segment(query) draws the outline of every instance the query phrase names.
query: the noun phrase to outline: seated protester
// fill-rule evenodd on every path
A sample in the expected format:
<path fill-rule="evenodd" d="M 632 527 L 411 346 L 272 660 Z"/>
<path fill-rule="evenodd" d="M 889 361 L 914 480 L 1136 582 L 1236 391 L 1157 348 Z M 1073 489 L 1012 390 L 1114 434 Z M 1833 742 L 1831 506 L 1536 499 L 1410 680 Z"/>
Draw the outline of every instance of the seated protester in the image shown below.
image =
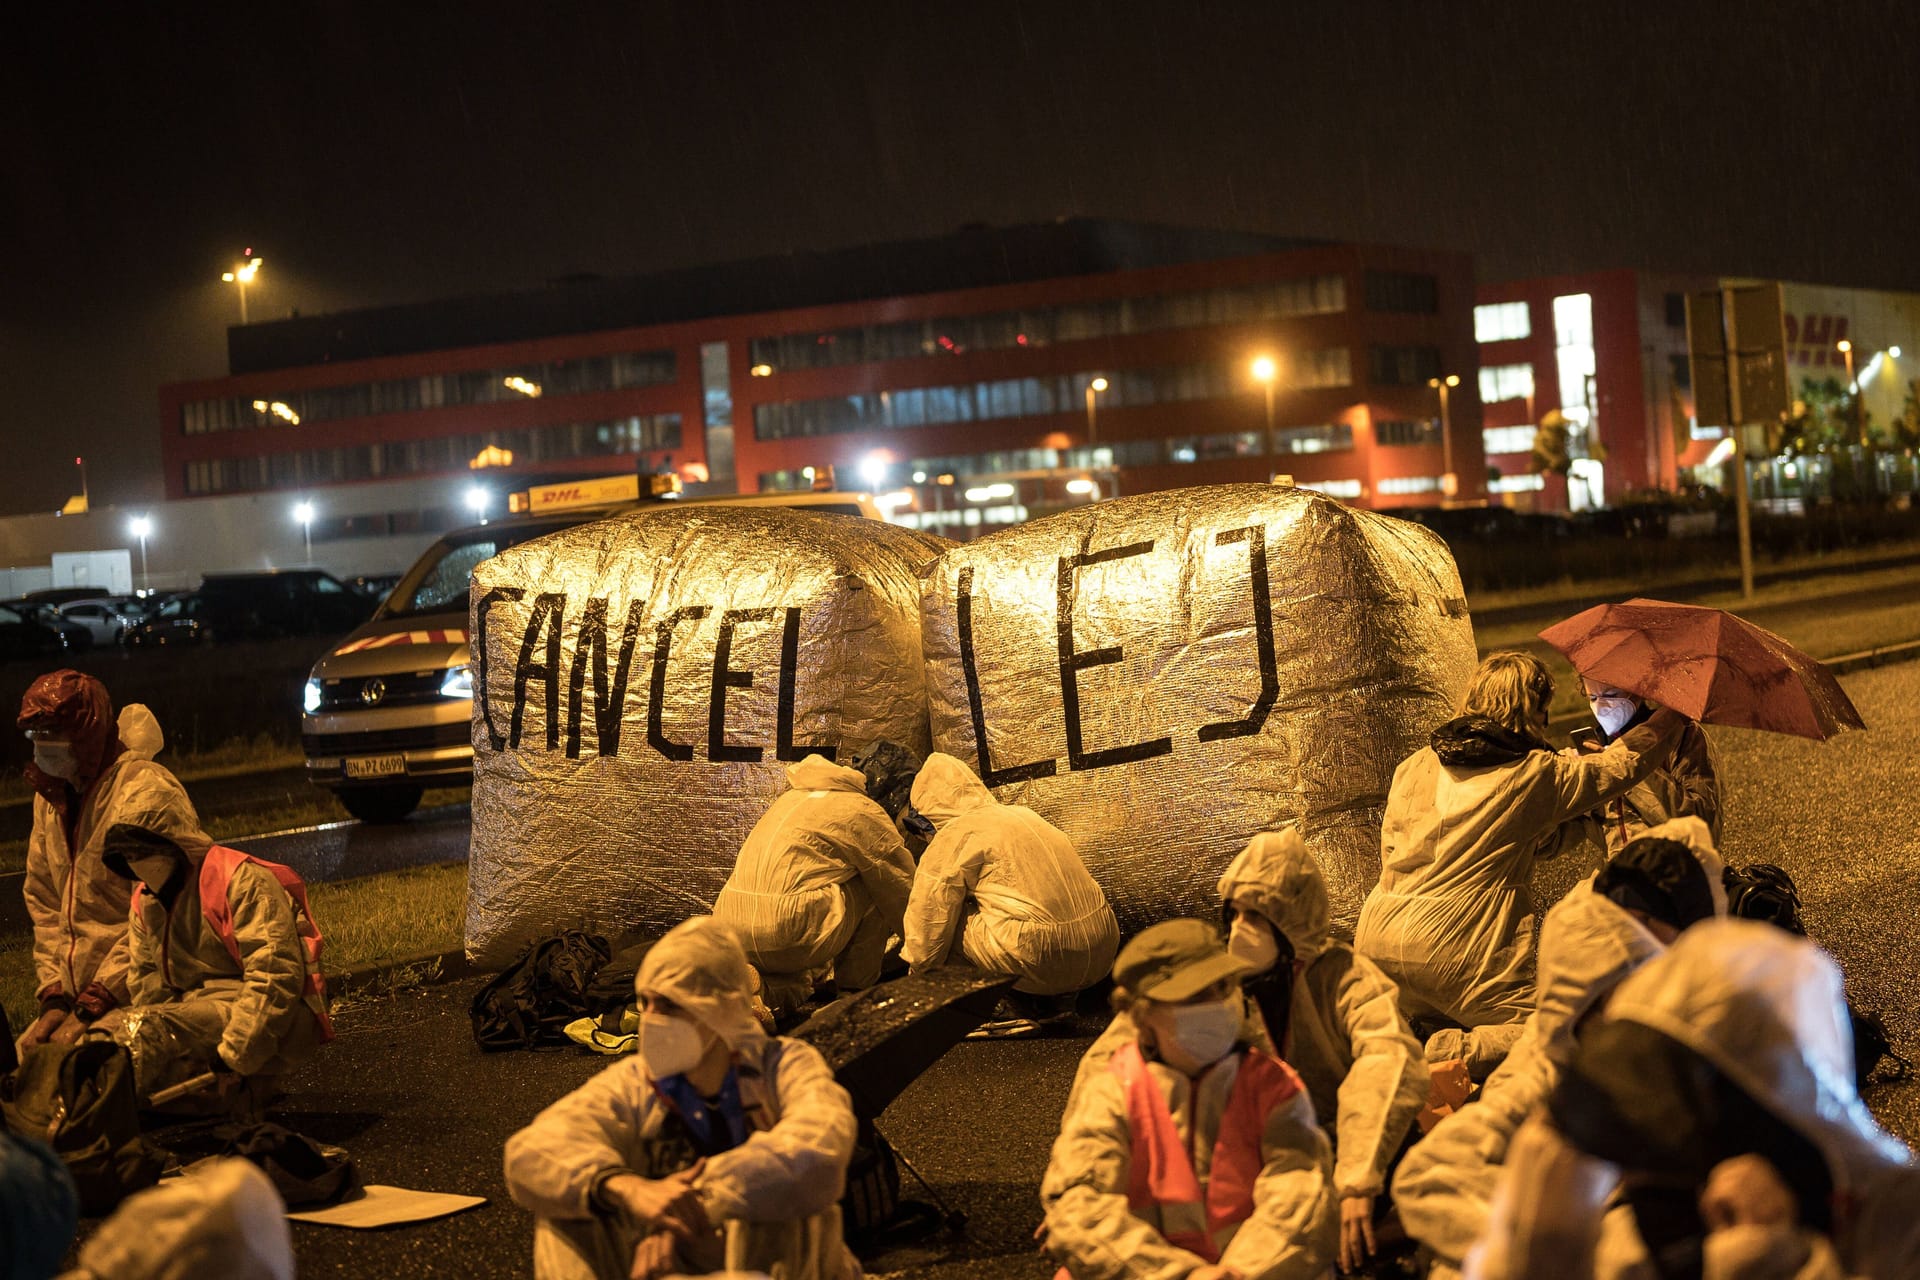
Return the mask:
<path fill-rule="evenodd" d="M 733 1267 L 772 1271 L 777 1264 L 794 1280 L 836 1280 L 861 1274 L 842 1240 L 838 1206 L 856 1133 L 851 1103 L 817 1050 L 802 1041 L 765 1036 L 749 1009 L 752 973 L 732 930 L 712 917 L 695 917 L 671 929 L 646 955 L 635 981 L 643 1011 L 637 1056 L 623 1058 L 541 1113 L 505 1145 L 505 1178 L 514 1201 L 535 1213 L 534 1272 L 542 1280 L 578 1277 L 648 1278 Z"/>
<path fill-rule="evenodd" d="M 1425 1049 L 1430 1062 L 1464 1059 L 1474 1078 L 1484 1080 L 1515 1042 L 1532 1001 L 1534 910 L 1530 884 L 1535 858 L 1555 853 L 1562 825 L 1632 788 L 1664 760 L 1688 721 L 1672 710 L 1660 710 L 1597 755 L 1578 757 L 1556 753 L 1544 738 L 1553 682 L 1544 664 L 1530 654 L 1500 651 L 1484 659 L 1469 685 L 1462 714 L 1433 731 L 1430 744 L 1399 764 L 1390 787 L 1382 832 L 1382 874 L 1359 914 L 1354 946 L 1398 985 L 1402 1008 L 1411 1020 L 1456 1023 L 1430 1036 Z"/>
<path fill-rule="evenodd" d="M 60 1273 L 62 1260 L 73 1242 L 79 1222 L 79 1199 L 74 1180 L 60 1156 L 34 1139 L 17 1136 L 0 1127 L 0 1276 L 7 1280 L 42 1280 Z"/>
<path fill-rule="evenodd" d="M 1840 970 L 1817 946 L 1759 922 L 1722 919 L 1688 930 L 1667 953 L 1622 983 L 1593 1027 L 1585 1030 L 1543 1113 L 1519 1132 L 1494 1202 L 1490 1231 L 1466 1262 L 1468 1276 L 1665 1275 L 1886 1278 L 1911 1276 L 1920 1250 L 1920 1175 L 1906 1146 L 1879 1127 L 1857 1094 Z M 1632 1208 L 1630 1216 L 1605 1212 L 1616 1197 Z"/>
<path fill-rule="evenodd" d="M 1335 1149 L 1334 1184 L 1341 1216 L 1340 1267 L 1358 1270 L 1373 1255 L 1376 1199 L 1385 1191 L 1389 1172 L 1429 1094 L 1428 1070 L 1419 1045 L 1397 1005 L 1397 988 L 1376 966 L 1330 935 L 1330 904 L 1323 876 L 1295 826 L 1256 835 L 1219 880 L 1230 953 L 1252 965 L 1246 991 L 1275 1051 L 1297 1070 Z"/>
<path fill-rule="evenodd" d="M 1070 1015 L 1072 996 L 1104 976 L 1118 948 L 1118 925 L 1111 908 L 1066 835 L 1026 807 L 1002 805 L 964 762 L 937 751 L 928 757 L 911 790 L 911 807 L 936 829 L 916 872 L 905 918 L 902 956 L 916 972 L 960 958 L 982 969 L 1019 977 L 999 1024 L 1015 1034 Z M 1051 1001 L 1020 1000 L 1019 996 L 1065 997 Z"/>
<path fill-rule="evenodd" d="M 1183 918 L 1154 925 L 1131 940 L 1113 968 L 1115 1008 L 1128 1015 L 1135 1034 L 1072 1097 L 1041 1188 L 1048 1251 L 1073 1278 L 1304 1280 L 1327 1272 L 1339 1239 L 1328 1146 L 1300 1080 L 1286 1064 L 1246 1042 L 1240 979 L 1249 965 L 1225 951 L 1214 928 L 1201 921 Z"/>
<path fill-rule="evenodd" d="M 1720 861 L 1701 819 L 1685 818 L 1653 828 L 1547 912 L 1541 928 L 1535 1008 L 1513 1053 L 1487 1080 L 1477 1100 L 1441 1120 L 1403 1159 L 1393 1182 L 1393 1196 L 1402 1224 L 1432 1257 L 1432 1280 L 1455 1275 L 1467 1251 L 1487 1229 L 1492 1198 L 1515 1132 L 1551 1093 L 1587 1015 L 1602 1007 L 1613 989 L 1694 924 L 1727 914 Z"/>
<path fill-rule="evenodd" d="M 268 1175 L 246 1158 L 226 1157 L 199 1162 L 178 1177 L 171 1177 L 124 1200 L 87 1238 L 77 1251 L 77 1268 L 61 1274 L 60 1280 L 270 1280 L 292 1280 L 297 1271 L 285 1202 Z"/>
<path fill-rule="evenodd" d="M 115 718 L 106 688 L 94 677 L 63 669 L 37 678 L 24 695 L 17 724 L 33 742 L 33 761 L 25 772 L 35 795 L 23 890 L 33 930 L 39 1016 L 20 1035 L 21 1048 L 50 1041 L 72 1043 L 101 1016 L 127 1003 L 127 928 L 131 886 L 101 865 L 101 842 L 113 826 L 127 821 L 164 833 L 196 857 L 211 845 L 181 784 L 154 758 L 164 745 L 160 728 L 146 706 L 128 705 Z"/>
<path fill-rule="evenodd" d="M 837 765 L 819 755 L 810 755 L 786 768 L 790 789 L 779 795 L 746 837 L 733 870 L 714 903 L 714 916 L 732 927 L 764 981 L 764 996 L 775 1015 L 796 1013 L 829 978 L 842 989 L 864 989 L 879 979 L 887 942 L 899 932 L 915 867 L 889 814 L 866 793 L 867 779 L 859 770 Z"/>
<path fill-rule="evenodd" d="M 1699 725 L 1689 722 L 1682 732 L 1670 758 L 1638 784 L 1578 821 L 1586 837 L 1604 845 L 1607 857 L 1617 856 L 1625 844 L 1653 827 L 1679 817 L 1700 817 L 1716 844 L 1719 838 L 1719 787 L 1706 736 Z M 1653 713 L 1645 700 L 1604 682 L 1585 679 L 1584 686 L 1596 723 L 1573 731 L 1571 738 L 1573 752 L 1584 755 L 1598 754 Z"/>
<path fill-rule="evenodd" d="M 245 1086 L 258 1098 L 275 1078 L 331 1037 L 322 978 L 317 971 L 318 936 L 298 878 L 285 886 L 271 865 L 220 845 L 192 854 L 161 832 L 123 822 L 105 833 L 102 860 L 109 872 L 134 883 L 130 921 L 129 1007 L 101 1022 L 131 1053 L 137 1090 L 143 1098 L 212 1070 L 218 1083 L 215 1105 Z"/>

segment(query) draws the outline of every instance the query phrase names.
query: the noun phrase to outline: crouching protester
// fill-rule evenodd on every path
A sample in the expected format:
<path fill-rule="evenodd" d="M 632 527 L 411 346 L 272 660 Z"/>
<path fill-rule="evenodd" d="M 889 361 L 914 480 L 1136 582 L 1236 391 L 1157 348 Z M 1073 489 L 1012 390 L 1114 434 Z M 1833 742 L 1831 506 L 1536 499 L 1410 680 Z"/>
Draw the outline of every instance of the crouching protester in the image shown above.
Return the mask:
<path fill-rule="evenodd" d="M 851 1103 L 816 1049 L 801 1041 L 766 1036 L 749 1008 L 752 974 L 740 944 L 728 927 L 711 917 L 695 917 L 673 928 L 648 952 L 635 980 L 642 1011 L 637 1056 L 622 1059 L 541 1113 L 505 1145 L 505 1178 L 514 1201 L 535 1214 L 534 1273 L 543 1280 L 651 1278 L 725 1270 L 760 1270 L 798 1280 L 854 1280 L 861 1272 L 843 1242 L 838 1208 L 856 1132 Z"/>
<path fill-rule="evenodd" d="M 1115 1006 L 1129 1017 L 1136 1034 L 1073 1094 L 1042 1185 L 1047 1249 L 1076 1280 L 1128 1277 L 1204 1280 L 1289 1280 L 1323 1275 L 1335 1256 L 1338 1234 L 1330 1148 L 1299 1078 L 1285 1063 L 1247 1042 L 1240 979 L 1250 966 L 1227 952 L 1213 926 L 1185 918 L 1149 927 L 1123 948 L 1113 970 Z"/>
<path fill-rule="evenodd" d="M 1593 1028 L 1586 1030 L 1543 1110 L 1516 1134 L 1485 1237 L 1468 1256 L 1463 1272 L 1479 1280 L 1697 1276 L 1707 1280 L 1885 1280 L 1912 1276 L 1920 1250 L 1920 1175 L 1906 1146 L 1879 1127 L 1857 1094 L 1840 972 L 1819 947 L 1765 924 L 1729 918 L 1689 928 L 1667 952 L 1621 983 Z M 1631 1212 L 1607 1212 L 1618 1201 Z"/>
<path fill-rule="evenodd" d="M 218 845 L 194 853 L 163 832 L 125 822 L 108 830 L 101 861 L 110 872 L 134 883 L 129 928 L 129 1007 L 100 1022 L 131 1053 L 137 1090 L 143 1099 L 211 1073 L 208 1089 L 191 1091 L 176 1104 L 188 1110 L 222 1110 L 265 1101 L 276 1078 L 332 1037 L 319 961 L 322 941 L 307 904 L 305 887 L 291 870 Z"/>
<path fill-rule="evenodd" d="M 1445 1117 L 1405 1157 L 1393 1182 L 1393 1195 L 1403 1225 L 1430 1257 L 1430 1280 L 1449 1280 L 1488 1225 L 1491 1202 L 1516 1131 L 1551 1094 L 1582 1033 L 1624 979 L 1659 956 L 1685 929 L 1727 913 L 1720 861 L 1704 820 L 1690 816 L 1656 826 L 1624 846 L 1621 854 L 1549 910 L 1541 927 L 1535 1007 L 1513 1052 L 1485 1083 L 1478 1100 Z"/>

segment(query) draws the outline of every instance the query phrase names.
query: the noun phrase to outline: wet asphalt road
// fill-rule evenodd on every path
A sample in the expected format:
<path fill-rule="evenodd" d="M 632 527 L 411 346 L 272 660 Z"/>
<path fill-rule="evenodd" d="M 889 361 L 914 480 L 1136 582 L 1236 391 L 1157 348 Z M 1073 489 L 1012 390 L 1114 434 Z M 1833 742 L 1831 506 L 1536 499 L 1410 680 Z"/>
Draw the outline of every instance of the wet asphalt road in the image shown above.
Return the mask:
<path fill-rule="evenodd" d="M 280 1118 L 302 1132 L 350 1147 L 369 1181 L 487 1195 L 489 1205 L 437 1224 L 359 1234 L 295 1224 L 302 1276 L 517 1276 L 528 1274 L 531 1219 L 507 1202 L 499 1170 L 501 1144 L 546 1102 L 590 1077 L 602 1060 L 575 1053 L 482 1055 L 472 1046 L 465 1008 L 477 983 L 465 981 L 353 1007 L 339 1014 L 340 1040 L 294 1079 Z M 1732 730 L 1710 730 L 1726 793 L 1725 846 L 1731 861 L 1778 861 L 1797 879 L 1808 924 L 1842 961 L 1856 1002 L 1885 1014 L 1901 1052 L 1920 1056 L 1920 953 L 1914 923 L 1920 912 L 1920 662 L 1850 675 L 1843 681 L 1872 728 L 1823 744 Z M 885 1115 L 882 1127 L 899 1149 L 970 1219 L 966 1235 L 870 1259 L 871 1273 L 925 1278 L 1048 1277 L 1052 1269 L 1033 1252 L 1030 1236 L 1038 1217 L 1036 1190 L 1077 1057 L 1099 1026 L 1089 1015 L 1075 1037 L 1044 1042 L 962 1044 L 905 1093 Z M 1920 1141 L 1920 1082 L 1875 1086 L 1867 1098 L 1886 1125 L 1910 1143 Z"/>

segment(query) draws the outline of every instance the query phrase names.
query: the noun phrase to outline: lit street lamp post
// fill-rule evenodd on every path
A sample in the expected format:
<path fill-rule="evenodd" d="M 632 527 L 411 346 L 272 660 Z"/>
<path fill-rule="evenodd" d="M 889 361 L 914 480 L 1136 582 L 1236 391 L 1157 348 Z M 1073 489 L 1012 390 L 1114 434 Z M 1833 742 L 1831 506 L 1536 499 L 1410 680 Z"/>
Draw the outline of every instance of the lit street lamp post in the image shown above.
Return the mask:
<path fill-rule="evenodd" d="M 1443 452 L 1443 471 L 1441 488 L 1444 495 L 1451 498 L 1458 492 L 1458 481 L 1454 469 L 1450 425 L 1449 390 L 1460 383 L 1459 375 L 1448 375 L 1443 378 L 1430 378 L 1427 386 L 1438 390 L 1439 396 Z"/>
<path fill-rule="evenodd" d="M 1096 377 L 1090 381 L 1085 392 L 1085 402 L 1087 421 L 1087 442 L 1090 450 L 1097 442 L 1096 395 L 1107 390 L 1109 381 L 1103 377 Z"/>
<path fill-rule="evenodd" d="M 1274 454 L 1275 436 L 1275 386 L 1277 379 L 1277 364 L 1271 356 L 1260 355 L 1251 362 L 1251 376 L 1263 386 L 1265 399 L 1265 454 L 1270 460 Z"/>
<path fill-rule="evenodd" d="M 147 542 L 153 530 L 153 522 L 149 516 L 141 515 L 132 518 L 129 524 L 129 531 L 138 539 L 141 558 L 141 586 L 143 592 L 150 590 L 150 580 L 148 570 Z"/>
<path fill-rule="evenodd" d="M 254 256 L 252 248 L 247 248 L 243 253 L 243 259 L 233 270 L 223 273 L 221 281 L 237 285 L 239 295 L 241 319 L 242 326 L 248 324 L 247 288 L 254 280 L 263 262 L 262 258 Z"/>
<path fill-rule="evenodd" d="M 302 526 L 305 551 L 305 562 L 310 565 L 312 561 L 311 544 L 311 525 L 315 517 L 315 508 L 311 502 L 303 501 L 296 505 L 293 512 L 295 520 Z"/>
<path fill-rule="evenodd" d="M 1848 339 L 1842 339 L 1836 345 L 1844 360 L 1848 382 L 1852 395 L 1852 411 L 1856 435 L 1862 448 L 1867 447 L 1868 442 L 1864 425 L 1861 390 L 1856 376 L 1853 352 L 1853 344 Z"/>

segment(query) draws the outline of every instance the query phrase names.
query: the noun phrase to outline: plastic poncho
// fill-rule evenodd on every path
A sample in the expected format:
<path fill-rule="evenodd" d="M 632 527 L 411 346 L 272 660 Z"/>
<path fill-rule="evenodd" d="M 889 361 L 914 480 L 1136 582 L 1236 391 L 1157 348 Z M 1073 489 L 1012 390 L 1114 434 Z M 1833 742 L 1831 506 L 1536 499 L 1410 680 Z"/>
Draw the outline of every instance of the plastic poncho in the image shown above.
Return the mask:
<path fill-rule="evenodd" d="M 1130 1205 L 1132 1136 L 1123 1084 L 1110 1069 L 1090 1075 L 1069 1101 L 1041 1188 L 1048 1249 L 1076 1280 L 1173 1280 L 1203 1265 L 1203 1258 L 1168 1241 L 1149 1207 L 1144 1217 Z M 1337 1248 L 1338 1215 L 1331 1187 L 1331 1158 L 1327 1139 L 1315 1122 L 1311 1103 L 1301 1090 L 1267 1113 L 1259 1142 L 1263 1164 L 1253 1188 L 1253 1215 L 1237 1225 L 1215 1228 L 1215 1241 L 1228 1233 L 1219 1262 L 1249 1280 L 1317 1280 L 1329 1269 Z M 1232 1055 L 1195 1082 L 1158 1062 L 1145 1064 L 1152 1082 L 1160 1088 L 1186 1150 L 1197 1154 L 1196 1171 L 1204 1184 L 1207 1172 L 1198 1165 L 1213 1153 L 1240 1055 Z"/>
<path fill-rule="evenodd" d="M 966 960 L 984 970 L 1017 975 L 1016 990 L 1037 995 L 1065 994 L 1089 987 L 1109 971 L 1118 950 L 1118 925 L 1111 908 L 1067 836 L 1028 808 L 1001 804 L 960 759 L 938 752 L 931 754 L 912 787 L 911 804 L 937 828 L 915 874 L 904 926 L 902 956 L 916 971 L 946 962 L 956 947 Z"/>
<path fill-rule="evenodd" d="M 78 1252 L 79 1273 L 118 1280 L 196 1280 L 217 1275 L 222 1280 L 293 1280 L 296 1270 L 285 1206 L 268 1177 L 246 1159 L 227 1158 L 200 1165 L 183 1177 L 171 1179 L 127 1199 Z"/>
<path fill-rule="evenodd" d="M 1643 780 L 1581 820 L 1582 836 L 1603 845 L 1608 859 L 1617 855 L 1626 844 L 1665 822 L 1686 816 L 1702 819 L 1713 842 L 1719 839 L 1720 790 L 1706 734 L 1698 724 L 1689 723 L 1681 734 L 1670 757 Z M 1613 742 L 1596 726 L 1573 732 L 1570 752 L 1576 755 L 1598 754 Z"/>
<path fill-rule="evenodd" d="M 912 859 L 887 813 L 867 795 L 863 773 L 812 754 L 787 768 L 790 789 L 778 796 L 750 832 L 714 905 L 714 915 L 734 929 L 753 964 L 768 976 L 807 974 L 824 969 L 846 953 L 837 975 L 845 985 L 862 988 L 877 980 L 887 937 L 899 931 L 914 872 Z"/>
<path fill-rule="evenodd" d="M 750 1011 L 751 978 L 745 955 L 729 929 L 711 917 L 695 917 L 670 930 L 647 954 L 636 980 L 637 991 L 664 996 L 719 1035 L 731 1049 L 751 1132 L 743 1145 L 707 1158 L 695 1188 L 710 1222 L 782 1222 L 823 1214 L 836 1214 L 856 1133 L 850 1100 L 817 1050 L 803 1041 L 765 1036 Z M 668 1110 L 638 1055 L 611 1064 L 580 1088 L 548 1107 L 506 1142 L 505 1179 L 514 1201 L 544 1219 L 579 1220 L 595 1216 L 590 1196 L 605 1178 L 625 1171 L 656 1179 L 678 1170 L 668 1165 L 683 1149 L 662 1139 Z"/>
<path fill-rule="evenodd" d="M 1769 1253 L 1806 1259 L 1783 1273 L 1806 1277 L 1908 1277 L 1920 1252 L 1920 1175 L 1906 1146 L 1880 1128 L 1858 1096 L 1841 973 L 1834 961 L 1815 945 L 1764 923 L 1731 919 L 1706 922 L 1684 932 L 1669 951 L 1619 984 L 1605 1010 L 1608 1023 L 1638 1024 L 1708 1063 L 1750 1099 L 1804 1138 L 1824 1159 L 1835 1220 L 1830 1240 L 1802 1228 L 1774 1228 Z M 1490 1276 L 1558 1276 L 1581 1263 L 1556 1247 L 1552 1257 L 1530 1257 L 1525 1241 L 1576 1237 L 1603 1208 L 1607 1187 L 1572 1202 L 1539 1194 L 1527 1168 L 1515 1165 L 1501 1185 L 1488 1247 L 1469 1263 L 1469 1273 Z M 1643 1088 L 1638 1075 L 1621 1080 L 1621 1064 L 1609 1064 L 1604 1077 L 1628 1089 Z M 1602 1261 L 1601 1275 L 1616 1274 L 1621 1254 Z M 1713 1280 L 1715 1248 L 1709 1245 L 1707 1278 Z"/>
<path fill-rule="evenodd" d="M 1218 883 L 1221 902 L 1239 901 L 1251 906 L 1283 933 L 1294 952 L 1295 975 L 1288 1033 L 1279 1053 L 1297 1070 L 1335 1145 L 1334 1186 L 1339 1197 L 1374 1195 L 1384 1190 L 1387 1171 L 1428 1096 L 1428 1070 L 1420 1048 L 1398 1008 L 1396 987 L 1376 966 L 1330 935 L 1331 906 L 1322 874 L 1295 827 L 1257 835 L 1228 867 Z"/>
<path fill-rule="evenodd" d="M 1402 1008 L 1411 1016 L 1438 1015 L 1468 1028 L 1521 1022 L 1530 1010 L 1534 983 L 1534 906 L 1529 885 L 1534 859 L 1567 820 L 1593 809 L 1636 784 L 1662 761 L 1687 720 L 1663 710 L 1595 756 L 1571 756 L 1531 745 L 1479 717 L 1461 717 L 1435 731 L 1432 744 L 1402 762 L 1393 776 L 1382 831 L 1381 880 L 1362 905 L 1354 948 L 1377 963 L 1400 988 Z"/>
<path fill-rule="evenodd" d="M 212 843 L 179 781 L 153 758 L 164 746 L 160 727 L 144 705 L 123 707 L 116 725 L 106 722 L 106 692 L 99 682 L 72 672 L 56 672 L 35 682 L 22 705 L 22 727 L 59 727 L 71 732 L 82 768 L 75 788 L 28 767 L 36 791 L 23 890 L 34 931 L 34 960 L 41 1003 L 71 1003 L 91 1019 L 129 1000 L 127 934 L 131 883 L 106 871 L 99 857 L 106 830 L 127 822 L 160 832 L 197 857 Z M 98 761 L 98 773 L 89 774 L 90 761 Z"/>
<path fill-rule="evenodd" d="M 115 1036 L 130 1047 L 141 1092 L 149 1093 L 203 1072 L 215 1051 L 228 1069 L 244 1076 L 280 1074 L 320 1043 L 320 1028 L 306 1000 L 307 960 L 293 900 L 270 871 L 247 861 L 233 867 L 226 894 L 241 959 L 237 963 L 203 913 L 199 877 L 202 856 L 178 852 L 185 880 L 169 908 L 150 892 L 141 892 L 129 920 L 131 1007 Z"/>

